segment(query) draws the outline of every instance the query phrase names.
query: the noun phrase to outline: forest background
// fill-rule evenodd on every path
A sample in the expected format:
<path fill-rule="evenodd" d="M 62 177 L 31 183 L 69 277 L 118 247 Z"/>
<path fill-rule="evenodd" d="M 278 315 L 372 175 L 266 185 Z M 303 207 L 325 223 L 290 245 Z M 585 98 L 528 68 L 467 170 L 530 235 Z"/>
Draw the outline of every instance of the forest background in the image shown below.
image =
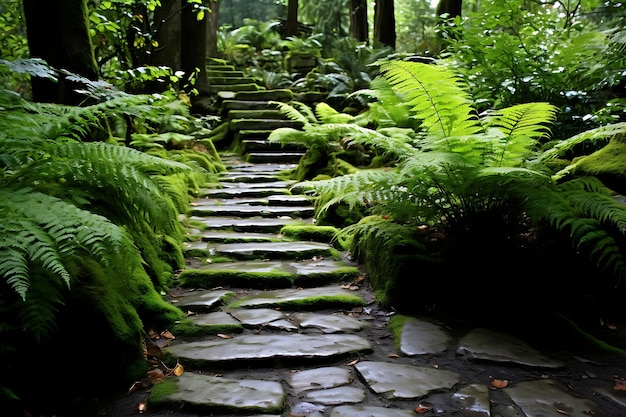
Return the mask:
<path fill-rule="evenodd" d="M 0 5 L 0 194 L 0 272 L 2 276 L 0 298 L 0 396 L 18 404 L 41 392 L 43 372 L 60 376 L 71 362 L 75 381 L 92 379 L 94 357 L 107 373 L 85 389 L 105 391 L 141 377 L 146 369 L 144 351 L 147 328 L 168 328 L 185 314 L 163 301 L 184 263 L 185 225 L 177 221 L 201 186 L 214 181 L 223 168 L 218 153 L 221 121 L 210 106 L 211 88 L 205 73 L 208 56 L 234 63 L 265 87 L 319 92 L 332 111 L 312 117 L 304 135 L 276 135 L 275 140 L 300 140 L 314 150 L 298 172 L 303 182 L 323 173 L 327 179 L 310 185 L 320 197 L 318 217 L 348 230 L 354 254 L 368 261 L 382 301 L 394 299 L 394 287 L 415 295 L 414 283 L 376 278 L 377 269 L 402 273 L 407 254 L 441 256 L 419 266 L 437 269 L 442 259 L 460 259 L 464 271 L 446 271 L 461 294 L 468 281 L 480 291 L 506 272 L 508 284 L 524 288 L 523 294 L 567 295 L 563 308 L 578 322 L 619 343 L 614 323 L 623 319 L 626 216 L 624 212 L 624 143 L 626 8 L 619 1 L 487 1 L 406 1 L 272 1 L 200 0 L 164 1 L 4 0 Z M 549 253 L 549 265 L 531 263 L 546 272 L 531 280 L 511 273 L 519 265 L 496 261 L 513 240 L 516 251 Z M 395 176 L 366 177 L 341 174 L 382 166 Z M 291 65 L 293 56 L 313 57 L 315 64 L 305 73 Z M 344 172 L 328 172 L 320 159 L 352 165 Z M 357 163 L 348 144 L 358 144 L 368 157 Z M 412 93 L 427 85 L 428 106 Z M 425 66 L 384 65 L 410 60 L 430 63 Z M 69 388 L 60 384 L 50 391 L 50 399 Z M 581 294 L 594 300 L 582 308 Z M 433 119 L 430 109 L 447 110 Z M 464 278 L 480 272 L 483 281 Z M 349 141 L 335 140 L 337 131 Z M 365 195 L 377 205 L 363 204 Z"/>

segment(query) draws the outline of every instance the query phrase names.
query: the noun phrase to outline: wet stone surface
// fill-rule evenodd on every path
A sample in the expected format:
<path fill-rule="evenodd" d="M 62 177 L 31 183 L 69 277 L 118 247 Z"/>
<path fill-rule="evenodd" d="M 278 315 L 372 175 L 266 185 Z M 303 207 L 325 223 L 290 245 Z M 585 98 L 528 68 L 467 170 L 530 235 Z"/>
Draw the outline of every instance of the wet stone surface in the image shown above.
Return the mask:
<path fill-rule="evenodd" d="M 148 401 L 146 416 L 191 417 L 205 416 L 226 417 L 413 417 L 417 415 L 456 417 L 542 417 L 583 416 L 622 417 L 626 415 L 626 397 L 612 388 L 622 360 L 598 354 L 573 353 L 562 347 L 537 349 L 520 337 L 465 321 L 461 318 L 435 321 L 425 317 L 410 317 L 403 322 L 395 340 L 388 323 L 398 313 L 379 308 L 366 279 L 357 281 L 355 273 L 318 286 L 277 289 L 239 288 L 224 285 L 218 289 L 179 288 L 171 301 L 185 310 L 193 311 L 189 319 L 201 326 L 221 325 L 240 326 L 238 332 L 175 339 L 164 349 L 169 357 L 185 367 L 182 376 L 169 376 L 150 389 L 125 396 L 97 416 L 123 416 L 136 414 L 134 407 L 138 401 Z M 250 173 L 250 180 L 264 180 L 248 184 L 230 182 L 203 194 L 225 198 L 268 198 L 272 195 L 288 195 L 288 182 L 264 181 L 292 163 L 254 164 L 242 162 L 235 156 L 224 156 L 232 172 L 230 179 L 243 179 L 242 172 Z M 296 274 L 306 270 L 327 270 L 351 264 L 325 259 L 289 260 L 300 244 L 283 240 L 274 260 L 260 259 L 203 265 L 203 259 L 190 259 L 187 264 L 214 270 L 270 272 L 278 270 Z M 271 218 L 226 216 L 194 215 L 192 219 L 205 225 L 204 235 L 189 247 L 217 247 L 211 242 L 210 233 L 250 233 L 275 234 L 282 224 L 301 222 L 312 224 L 312 220 L 286 216 Z M 253 246 L 262 254 L 266 238 L 239 247 Z"/>

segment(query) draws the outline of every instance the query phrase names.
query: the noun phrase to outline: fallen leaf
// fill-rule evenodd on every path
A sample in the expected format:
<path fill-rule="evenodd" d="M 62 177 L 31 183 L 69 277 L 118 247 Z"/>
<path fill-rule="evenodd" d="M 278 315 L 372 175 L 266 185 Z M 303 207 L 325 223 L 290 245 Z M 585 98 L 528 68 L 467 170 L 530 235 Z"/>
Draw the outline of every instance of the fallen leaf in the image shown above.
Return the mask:
<path fill-rule="evenodd" d="M 359 361 L 359 359 L 356 359 L 352 361 L 345 365 L 348 366 L 352 366 L 356 365 Z"/>
<path fill-rule="evenodd" d="M 364 275 L 360 275 L 355 282 L 355 284 L 357 284 L 361 282 L 365 279 L 365 276 Z"/>
<path fill-rule="evenodd" d="M 616 391 L 626 391 L 626 381 L 622 380 L 618 380 L 615 382 L 614 389 Z"/>
<path fill-rule="evenodd" d="M 432 404 L 425 402 L 421 403 L 420 402 L 416 408 L 415 407 L 415 412 L 420 413 L 424 413 L 429 411 L 433 409 Z"/>
<path fill-rule="evenodd" d="M 184 367 L 180 364 L 178 362 L 173 371 L 173 374 L 176 376 L 181 376 L 184 372 Z"/>
<path fill-rule="evenodd" d="M 399 355 L 397 354 L 388 354 L 388 357 L 391 358 L 399 358 Z"/>
<path fill-rule="evenodd" d="M 350 285 L 348 289 L 352 291 L 357 291 L 361 288 L 359 286 L 355 285 Z"/>
<path fill-rule="evenodd" d="M 132 384 L 127 393 L 129 395 L 137 391 L 145 388 L 150 385 L 147 384 L 143 381 L 137 381 Z"/>
<path fill-rule="evenodd" d="M 233 337 L 228 335 L 222 334 L 217 334 L 217 336 L 223 339 L 230 339 Z"/>
<path fill-rule="evenodd" d="M 615 324 L 611 323 L 607 323 L 606 326 L 608 329 L 613 330 L 617 330 L 617 326 Z"/>
<path fill-rule="evenodd" d="M 161 348 L 156 344 L 150 340 L 148 340 L 150 339 L 146 340 L 146 352 L 147 356 L 160 357 L 164 354 Z"/>
<path fill-rule="evenodd" d="M 159 337 L 158 333 L 153 329 L 150 329 L 148 332 L 150 339 L 158 339 Z"/>
<path fill-rule="evenodd" d="M 491 385 L 496 388 L 504 388 L 508 386 L 509 382 L 509 381 L 506 380 L 494 379 L 491 381 Z"/>
<path fill-rule="evenodd" d="M 564 410 L 558 409 L 556 409 L 556 412 L 560 414 L 567 415 L 569 416 L 570 414 Z"/>
<path fill-rule="evenodd" d="M 164 372 L 161 369 L 157 368 L 147 372 L 148 378 L 151 384 L 153 385 L 157 382 L 163 379 L 165 376 Z"/>
<path fill-rule="evenodd" d="M 340 288 L 345 289 L 349 289 L 351 285 L 352 284 L 345 284 L 340 286 L 342 287 Z"/>
<path fill-rule="evenodd" d="M 170 331 L 166 330 L 162 332 L 161 333 L 161 337 L 171 340 L 175 339 L 175 337 Z"/>
<path fill-rule="evenodd" d="M 137 404 L 137 409 L 140 414 L 145 413 L 143 412 L 147 411 L 147 403 L 142 401 Z"/>

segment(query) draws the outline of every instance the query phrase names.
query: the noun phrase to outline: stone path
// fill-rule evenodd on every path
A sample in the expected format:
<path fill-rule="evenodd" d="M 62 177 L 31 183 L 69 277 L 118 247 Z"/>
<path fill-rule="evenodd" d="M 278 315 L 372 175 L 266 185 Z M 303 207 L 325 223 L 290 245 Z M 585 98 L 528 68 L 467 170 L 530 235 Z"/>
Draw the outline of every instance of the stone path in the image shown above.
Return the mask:
<path fill-rule="evenodd" d="M 176 336 L 165 349 L 169 361 L 183 364 L 185 371 L 181 376 L 169 376 L 151 388 L 147 415 L 168 409 L 171 415 L 285 417 L 407 417 L 416 415 L 530 417 L 559 416 L 626 416 L 626 399 L 613 388 L 616 376 L 611 365 L 581 357 L 565 356 L 539 350 L 515 337 L 482 327 L 466 328 L 455 322 L 445 323 L 426 318 L 408 317 L 381 309 L 367 283 L 367 274 L 329 242 L 294 241 L 280 233 L 284 225 L 313 224 L 312 203 L 304 196 L 289 193 L 290 182 L 279 176 L 280 172 L 294 167 L 293 163 L 247 163 L 233 155 L 222 154 L 228 168 L 219 187 L 205 190 L 194 204 L 190 219 L 195 228 L 187 247 L 188 267 L 180 274 L 181 290 L 172 292 L 171 302 L 179 306 L 202 331 Z"/>

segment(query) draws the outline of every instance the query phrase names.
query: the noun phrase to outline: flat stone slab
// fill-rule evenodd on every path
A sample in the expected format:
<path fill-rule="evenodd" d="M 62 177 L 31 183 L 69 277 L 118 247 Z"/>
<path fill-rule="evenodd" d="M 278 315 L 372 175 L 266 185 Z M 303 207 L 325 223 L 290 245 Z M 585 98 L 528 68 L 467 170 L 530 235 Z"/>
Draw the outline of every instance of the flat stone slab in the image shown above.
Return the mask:
<path fill-rule="evenodd" d="M 553 380 L 538 380 L 534 381 L 521 382 L 504 390 L 510 397 L 520 408 L 524 413 L 526 417 L 534 417 L 555 416 L 564 415 L 572 417 L 585 417 L 598 415 L 599 407 L 595 402 L 586 399 L 578 398 L 561 388 Z"/>
<path fill-rule="evenodd" d="M 234 173 L 241 172 L 273 173 L 289 170 L 297 169 L 297 164 L 270 163 L 260 164 L 245 164 L 243 163 L 229 168 L 229 171 Z"/>
<path fill-rule="evenodd" d="M 231 310 L 229 313 L 232 317 L 240 322 L 243 326 L 260 326 L 267 325 L 272 322 L 285 318 L 285 313 L 276 310 L 260 308 L 258 309 L 241 309 Z"/>
<path fill-rule="evenodd" d="M 238 173 L 233 171 L 222 173 L 219 177 L 219 182 L 230 182 L 253 183 L 268 183 L 272 182 L 279 181 L 275 173 Z"/>
<path fill-rule="evenodd" d="M 294 206 L 276 206 L 246 205 L 242 204 L 234 205 L 222 205 L 200 204 L 190 208 L 190 214 L 198 216 L 210 216 L 219 215 L 237 217 L 271 217 L 286 216 L 294 218 L 309 217 L 314 216 L 314 208 L 311 206 L 304 206 L 300 207 Z"/>
<path fill-rule="evenodd" d="M 293 373 L 288 376 L 287 381 L 290 386 L 295 393 L 300 393 L 305 391 L 314 390 L 326 389 L 338 387 L 344 385 L 348 385 L 352 379 L 352 374 L 349 369 L 336 367 L 322 367 Z"/>
<path fill-rule="evenodd" d="M 238 307 L 250 308 L 276 306 L 282 303 L 299 302 L 307 302 L 307 300 L 322 300 L 332 298 L 346 297 L 352 300 L 360 299 L 364 305 L 365 301 L 353 292 L 339 287 L 317 287 L 315 288 L 293 289 L 284 289 L 280 290 L 266 291 L 253 295 L 248 296 L 241 299 L 236 303 Z"/>
<path fill-rule="evenodd" d="M 215 312 L 193 316 L 189 317 L 190 321 L 197 325 L 202 326 L 225 325 L 237 325 L 241 326 L 241 323 L 230 315 L 228 313 L 219 311 L 220 312 Z"/>
<path fill-rule="evenodd" d="M 550 368 L 560 368 L 565 365 L 560 361 L 553 360 L 543 355 L 538 351 L 516 337 L 506 334 L 496 332 L 483 328 L 477 328 L 469 333 L 461 339 L 456 353 L 469 359 L 490 361 L 495 362 L 512 363 L 531 367 Z"/>
<path fill-rule="evenodd" d="M 165 378 L 153 387 L 149 398 L 150 403 L 161 404 L 180 404 L 184 403 L 195 408 L 238 411 L 280 413 L 283 407 L 286 395 L 280 383 L 272 381 L 252 380 L 241 380 L 188 373 L 184 374 L 178 377 Z"/>
<path fill-rule="evenodd" d="M 234 257 L 239 259 L 264 258 L 285 258 L 298 259 L 309 258 L 315 256 L 332 256 L 335 251 L 332 247 L 325 243 L 316 242 L 294 241 L 287 241 L 283 242 L 239 243 L 217 244 L 210 244 L 209 251 L 213 254 L 220 254 Z"/>
<path fill-rule="evenodd" d="M 301 219 L 295 219 L 288 217 L 282 218 L 251 218 L 247 219 L 243 218 L 227 217 L 209 217 L 191 216 L 189 220 L 204 224 L 208 227 L 215 229 L 225 229 L 229 228 L 235 231 L 250 232 L 274 232 L 278 233 L 282 227 L 286 225 L 313 224 L 313 218 Z"/>
<path fill-rule="evenodd" d="M 408 410 L 396 409 L 381 407 L 369 406 L 354 405 L 350 406 L 342 406 L 336 407 L 331 411 L 330 417 L 415 417 L 416 415 L 413 410 Z"/>
<path fill-rule="evenodd" d="M 299 324 L 301 328 L 316 328 L 325 333 L 350 332 L 355 332 L 360 331 L 369 326 L 369 323 L 360 320 L 343 314 L 334 314 L 334 315 L 310 313 L 297 313 L 292 316 Z"/>
<path fill-rule="evenodd" d="M 273 189 L 280 188 L 288 188 L 297 182 L 294 180 L 287 181 L 276 181 L 264 182 L 242 183 L 222 183 L 223 189 L 234 188 L 242 189 L 257 188 L 263 189 L 266 188 Z"/>
<path fill-rule="evenodd" d="M 326 405 L 355 404 L 364 401 L 366 398 L 365 392 L 361 389 L 354 387 L 344 386 L 340 387 L 316 391 L 310 391 L 303 395 L 303 400 Z"/>
<path fill-rule="evenodd" d="M 261 197 L 280 194 L 286 195 L 290 195 L 291 193 L 287 187 L 279 188 L 266 187 L 264 188 L 233 188 L 211 189 L 205 189 L 200 191 L 199 195 L 201 196 L 217 198 L 234 198 L 257 197 Z"/>
<path fill-rule="evenodd" d="M 462 408 L 468 413 L 465 414 L 477 417 L 482 417 L 480 416 L 489 417 L 491 414 L 491 407 L 489 395 L 489 390 L 486 385 L 476 384 L 471 384 L 464 387 L 455 393 L 453 394 L 453 398 L 458 401 Z"/>
<path fill-rule="evenodd" d="M 407 399 L 424 397 L 433 391 L 452 388 L 456 384 L 460 382 L 460 375 L 454 372 L 437 368 L 413 366 L 411 365 L 382 362 L 365 361 L 357 363 L 355 367 L 371 390 L 389 399 Z"/>
<path fill-rule="evenodd" d="M 288 334 L 274 334 L 270 335 L 244 334 L 228 339 L 219 338 L 172 345 L 167 348 L 168 352 L 179 359 L 207 362 L 211 363 L 229 361 L 253 361 L 286 358 L 312 359 L 332 357 L 352 353 L 371 351 L 372 347 L 368 341 L 358 336 L 342 334 L 322 335 Z"/>
<path fill-rule="evenodd" d="M 431 322 L 415 319 L 408 318 L 403 325 L 400 340 L 400 351 L 407 356 L 412 356 L 437 353 L 441 353 L 447 349 L 452 339 L 451 335 L 446 331 L 444 327 L 435 324 Z"/>
<path fill-rule="evenodd" d="M 218 231 L 208 230 L 206 231 L 200 231 L 196 233 L 203 241 L 208 242 L 230 243 L 255 242 L 266 242 L 280 240 L 282 239 L 277 234 L 269 233 L 263 233 L 224 231 Z"/>
<path fill-rule="evenodd" d="M 191 292 L 178 298 L 172 299 L 170 302 L 180 308 L 185 309 L 198 310 L 196 309 L 209 310 L 223 304 L 224 300 L 236 295 L 231 291 L 225 290 L 200 290 L 198 291 Z"/>

